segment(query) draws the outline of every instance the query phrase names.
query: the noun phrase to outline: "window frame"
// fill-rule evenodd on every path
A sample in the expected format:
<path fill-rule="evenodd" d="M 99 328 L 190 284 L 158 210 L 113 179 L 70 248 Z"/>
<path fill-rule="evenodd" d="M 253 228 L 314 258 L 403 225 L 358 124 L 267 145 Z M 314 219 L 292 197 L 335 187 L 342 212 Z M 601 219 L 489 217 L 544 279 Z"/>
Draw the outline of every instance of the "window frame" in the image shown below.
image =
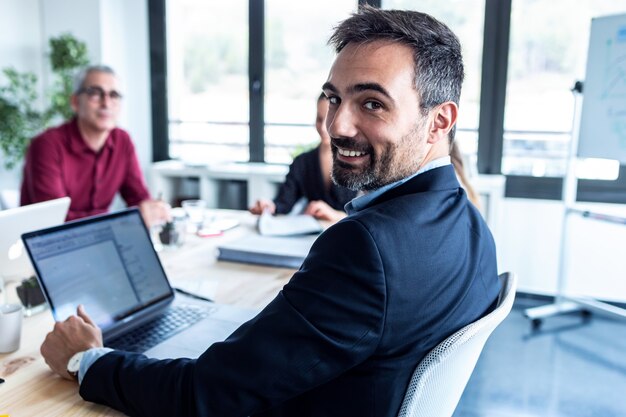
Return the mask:
<path fill-rule="evenodd" d="M 150 68 L 152 136 L 152 161 L 156 162 L 170 159 L 169 148 L 167 93 L 166 15 L 166 0 L 148 0 L 148 15 Z"/>

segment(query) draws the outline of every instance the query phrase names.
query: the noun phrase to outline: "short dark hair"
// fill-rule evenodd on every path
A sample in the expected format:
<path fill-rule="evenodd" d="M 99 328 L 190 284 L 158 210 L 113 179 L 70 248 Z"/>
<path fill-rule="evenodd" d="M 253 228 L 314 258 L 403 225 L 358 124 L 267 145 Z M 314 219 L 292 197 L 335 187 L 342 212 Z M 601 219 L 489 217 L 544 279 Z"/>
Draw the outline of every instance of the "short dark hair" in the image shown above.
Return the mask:
<path fill-rule="evenodd" d="M 339 23 L 329 40 L 329 44 L 335 47 L 337 54 L 349 43 L 363 44 L 383 40 L 400 43 L 409 46 L 413 51 L 415 69 L 415 88 L 419 95 L 421 112 L 425 113 L 439 104 L 449 101 L 459 104 L 464 72 L 460 42 L 456 36 L 446 25 L 429 15 L 421 12 L 404 10 L 384 10 L 365 5 L 349 18 Z M 454 128 L 450 133 L 450 142 L 454 137 Z"/>

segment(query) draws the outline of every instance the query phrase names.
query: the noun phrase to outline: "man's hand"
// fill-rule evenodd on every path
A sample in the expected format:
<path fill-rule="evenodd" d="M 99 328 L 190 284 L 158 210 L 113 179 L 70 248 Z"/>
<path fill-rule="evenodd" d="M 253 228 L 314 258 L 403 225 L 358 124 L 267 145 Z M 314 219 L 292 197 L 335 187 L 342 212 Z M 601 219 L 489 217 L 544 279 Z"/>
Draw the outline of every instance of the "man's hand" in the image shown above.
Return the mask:
<path fill-rule="evenodd" d="M 272 214 L 274 214 L 276 208 L 274 202 L 270 200 L 260 199 L 256 201 L 255 205 L 249 208 L 249 211 L 253 214 L 261 215 L 264 211 L 268 211 Z"/>
<path fill-rule="evenodd" d="M 347 216 L 345 212 L 336 210 L 329 206 L 326 202 L 320 200 L 316 200 L 309 203 L 306 208 L 303 214 L 311 215 L 312 216 L 319 220 L 329 221 L 334 223 Z"/>
<path fill-rule="evenodd" d="M 67 372 L 67 365 L 69 360 L 75 353 L 97 347 L 103 347 L 102 334 L 100 329 L 85 312 L 82 305 L 77 308 L 77 316 L 71 316 L 63 322 L 56 322 L 53 331 L 47 334 L 46 338 L 41 346 L 40 351 L 46 362 L 53 371 L 62 377 L 67 379 L 74 380 Z"/>
<path fill-rule="evenodd" d="M 171 221 L 171 213 L 170 206 L 161 200 L 156 200 L 150 199 L 142 201 L 139 205 L 140 212 L 145 222 L 148 227 L 166 223 Z"/>

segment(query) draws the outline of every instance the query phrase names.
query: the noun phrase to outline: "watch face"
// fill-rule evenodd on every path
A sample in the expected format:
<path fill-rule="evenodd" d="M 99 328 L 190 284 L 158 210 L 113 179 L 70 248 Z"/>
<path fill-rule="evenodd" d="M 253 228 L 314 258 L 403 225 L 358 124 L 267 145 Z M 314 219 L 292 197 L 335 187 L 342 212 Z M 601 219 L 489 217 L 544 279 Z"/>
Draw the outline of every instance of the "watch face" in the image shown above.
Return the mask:
<path fill-rule="evenodd" d="M 84 352 L 79 352 L 75 354 L 70 358 L 70 359 L 67 366 L 67 371 L 71 374 L 76 374 L 78 371 L 80 367 L 80 363 L 82 359 Z"/>

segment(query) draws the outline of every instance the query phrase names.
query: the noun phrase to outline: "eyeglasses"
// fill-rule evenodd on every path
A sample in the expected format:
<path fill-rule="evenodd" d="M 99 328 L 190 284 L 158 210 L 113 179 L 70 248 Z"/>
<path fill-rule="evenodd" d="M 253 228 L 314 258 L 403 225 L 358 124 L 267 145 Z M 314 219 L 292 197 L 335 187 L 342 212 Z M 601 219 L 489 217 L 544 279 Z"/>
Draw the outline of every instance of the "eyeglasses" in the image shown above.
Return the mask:
<path fill-rule="evenodd" d="M 108 96 L 112 102 L 118 102 L 122 99 L 122 95 L 117 91 L 113 90 L 106 92 L 100 87 L 96 86 L 89 86 L 91 87 L 82 88 L 78 90 L 78 94 L 85 94 L 89 100 L 93 102 L 105 100 L 105 96 Z"/>

